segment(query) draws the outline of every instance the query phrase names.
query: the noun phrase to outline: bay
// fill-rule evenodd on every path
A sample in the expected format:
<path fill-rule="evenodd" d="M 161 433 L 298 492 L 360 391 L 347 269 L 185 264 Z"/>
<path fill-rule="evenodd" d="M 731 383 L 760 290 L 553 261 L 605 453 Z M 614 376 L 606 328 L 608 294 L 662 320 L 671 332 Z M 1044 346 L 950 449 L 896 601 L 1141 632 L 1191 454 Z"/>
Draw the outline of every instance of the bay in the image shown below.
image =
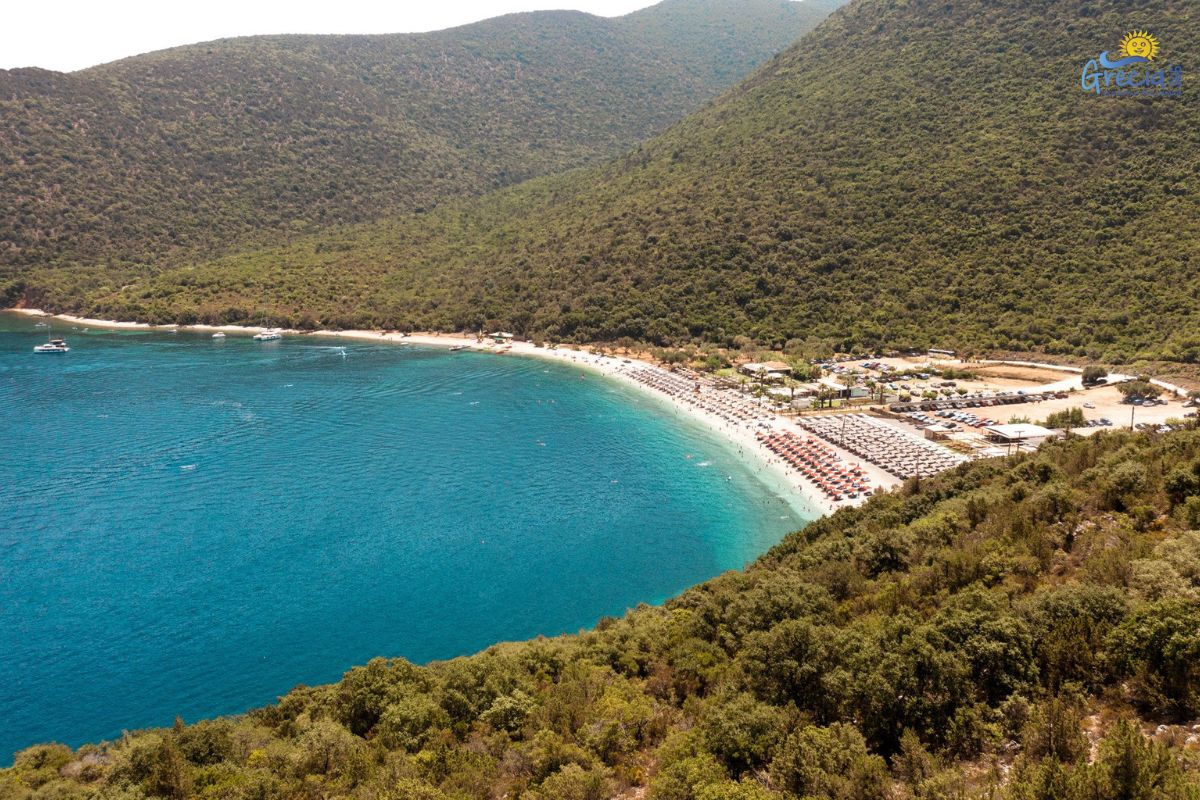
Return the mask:
<path fill-rule="evenodd" d="M 401 656 L 420 663 L 475 652 L 495 642 L 575 631 L 643 602 L 657 603 L 715 574 L 744 565 L 805 521 L 716 435 L 639 390 L 594 373 L 539 359 L 304 337 L 263 344 L 233 334 L 221 342 L 205 334 L 54 328 L 73 348 L 67 355 L 34 355 L 31 348 L 48 334 L 30 318 L 0 313 L 0 733 L 0 754 L 43 741 L 84 742 L 119 736 L 121 731 L 242 711 L 271 702 L 297 684 L 325 683 L 375 656 Z"/>

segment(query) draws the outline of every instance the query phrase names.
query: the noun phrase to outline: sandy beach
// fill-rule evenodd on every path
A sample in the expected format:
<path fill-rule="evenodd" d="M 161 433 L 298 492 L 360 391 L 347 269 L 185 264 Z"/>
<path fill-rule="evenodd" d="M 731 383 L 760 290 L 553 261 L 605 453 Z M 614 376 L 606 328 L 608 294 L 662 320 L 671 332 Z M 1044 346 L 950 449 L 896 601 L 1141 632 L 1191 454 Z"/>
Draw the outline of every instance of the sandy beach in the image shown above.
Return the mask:
<path fill-rule="evenodd" d="M 756 433 L 763 430 L 789 431 L 802 436 L 809 435 L 791 420 L 762 409 L 766 425 L 731 420 L 699 406 L 688 397 L 681 397 L 651 388 L 633 377 L 634 368 L 667 371 L 646 361 L 595 354 L 586 350 L 563 346 L 548 348 L 521 341 L 500 344 L 468 335 L 429 333 L 406 334 L 365 330 L 321 330 L 309 332 L 282 330 L 288 336 L 317 337 L 440 347 L 460 347 L 479 352 L 540 358 L 568 364 L 599 373 L 633 387 L 678 414 L 685 415 L 722 437 L 755 473 L 768 489 L 786 501 L 801 516 L 811 518 L 834 512 L 840 507 L 865 502 L 863 497 L 835 502 L 824 495 L 819 488 L 758 441 Z M 117 330 L 175 330 L 251 336 L 265 328 L 231 325 L 159 325 L 88 318 L 69 315 L 52 315 L 37 309 L 9 309 L 28 316 L 45 317 L 74 325 Z M 830 445 L 844 463 L 861 465 L 874 490 L 888 489 L 900 484 L 899 479 L 851 454 Z"/>

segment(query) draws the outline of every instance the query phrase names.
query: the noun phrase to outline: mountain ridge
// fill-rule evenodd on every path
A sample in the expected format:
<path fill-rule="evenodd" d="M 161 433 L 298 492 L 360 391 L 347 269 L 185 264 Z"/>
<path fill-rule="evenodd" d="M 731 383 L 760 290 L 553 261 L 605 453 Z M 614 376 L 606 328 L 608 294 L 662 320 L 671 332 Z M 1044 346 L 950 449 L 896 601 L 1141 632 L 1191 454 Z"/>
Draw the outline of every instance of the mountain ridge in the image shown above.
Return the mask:
<path fill-rule="evenodd" d="M 762 0 L 738 4 L 748 21 L 737 37 L 741 49 L 725 58 L 711 50 L 697 56 L 684 45 L 707 30 L 706 16 L 730 5 L 724 0 L 671 0 L 669 21 L 659 20 L 652 6 L 632 20 L 600 18 L 578 12 L 530 12 L 432 33 L 353 36 L 272 36 L 220 40 L 137 56 L 69 74 L 30 70 L 0 72 L 0 252 L 0 269 L 9 274 L 36 265 L 169 264 L 183 254 L 217 254 L 239 243 L 266 241 L 332 225 L 367 221 L 389 213 L 424 210 L 453 197 L 481 192 L 615 154 L 702 104 L 817 21 L 826 6 Z"/>
<path fill-rule="evenodd" d="M 396 217 L 365 228 L 337 228 L 286 247 L 248 252 L 149 278 L 128 274 L 128 289 L 71 287 L 71 277 L 48 274 L 29 293 L 31 304 L 152 321 L 239 321 L 254 306 L 268 305 L 283 323 L 298 324 L 303 316 L 329 326 L 473 330 L 490 324 L 554 340 L 601 341 L 627 337 L 669 346 L 698 341 L 732 345 L 744 335 L 767 347 L 807 341 L 819 351 L 944 346 L 970 351 L 1012 351 L 1124 363 L 1146 358 L 1192 363 L 1200 360 L 1196 239 L 1198 133 L 1195 81 L 1184 79 L 1182 97 L 1151 100 L 1097 97 L 1080 89 L 1080 70 L 1132 28 L 1157 29 L 1168 61 L 1200 46 L 1194 7 L 1176 0 L 1061 0 L 1023 4 L 1019 15 L 982 0 L 894 3 L 859 0 L 832 14 L 820 27 L 733 89 L 655 138 L 604 164 L 532 181 L 417 218 Z"/>

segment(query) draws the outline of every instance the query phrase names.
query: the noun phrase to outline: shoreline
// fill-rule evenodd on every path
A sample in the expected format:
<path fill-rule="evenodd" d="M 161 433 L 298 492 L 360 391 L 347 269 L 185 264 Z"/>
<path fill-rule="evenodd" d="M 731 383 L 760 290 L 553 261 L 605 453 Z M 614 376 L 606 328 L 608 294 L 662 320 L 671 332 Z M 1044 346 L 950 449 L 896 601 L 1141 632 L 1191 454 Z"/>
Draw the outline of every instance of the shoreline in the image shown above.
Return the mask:
<path fill-rule="evenodd" d="M 808 522 L 866 500 L 862 497 L 849 501 L 833 502 L 757 440 L 752 427 L 732 423 L 681 399 L 648 386 L 634 378 L 627 367 L 634 364 L 653 369 L 663 369 L 650 362 L 632 357 L 601 356 L 585 349 L 537 347 L 530 342 L 514 341 L 502 345 L 459 334 L 441 334 L 428 332 L 405 334 L 366 330 L 328 330 L 304 331 L 280 329 L 285 335 L 439 347 L 460 347 L 476 352 L 539 358 L 584 368 L 619 382 L 681 414 L 721 440 L 772 496 L 782 499 L 795 514 Z M 25 316 L 52 319 L 78 326 L 114 330 L 179 331 L 252 335 L 267 328 L 235 325 L 166 325 L 98 319 L 50 313 L 37 309 L 5 309 Z M 872 488 L 877 492 L 899 484 L 900 480 L 875 469 L 871 475 Z M 770 413 L 772 429 L 808 435 L 788 418 Z M 852 454 L 838 451 L 846 463 L 863 461 Z"/>

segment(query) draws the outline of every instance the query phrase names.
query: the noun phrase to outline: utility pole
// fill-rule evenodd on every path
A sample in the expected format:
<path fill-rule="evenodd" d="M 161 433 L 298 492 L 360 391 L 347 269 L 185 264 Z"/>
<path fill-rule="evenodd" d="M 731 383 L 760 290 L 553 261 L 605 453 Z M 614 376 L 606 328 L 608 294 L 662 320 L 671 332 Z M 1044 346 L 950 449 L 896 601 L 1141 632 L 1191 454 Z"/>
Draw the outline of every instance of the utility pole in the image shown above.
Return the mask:
<path fill-rule="evenodd" d="M 1130 431 L 1134 431 L 1134 417 L 1136 410 L 1136 406 L 1131 406 L 1131 414 Z"/>

